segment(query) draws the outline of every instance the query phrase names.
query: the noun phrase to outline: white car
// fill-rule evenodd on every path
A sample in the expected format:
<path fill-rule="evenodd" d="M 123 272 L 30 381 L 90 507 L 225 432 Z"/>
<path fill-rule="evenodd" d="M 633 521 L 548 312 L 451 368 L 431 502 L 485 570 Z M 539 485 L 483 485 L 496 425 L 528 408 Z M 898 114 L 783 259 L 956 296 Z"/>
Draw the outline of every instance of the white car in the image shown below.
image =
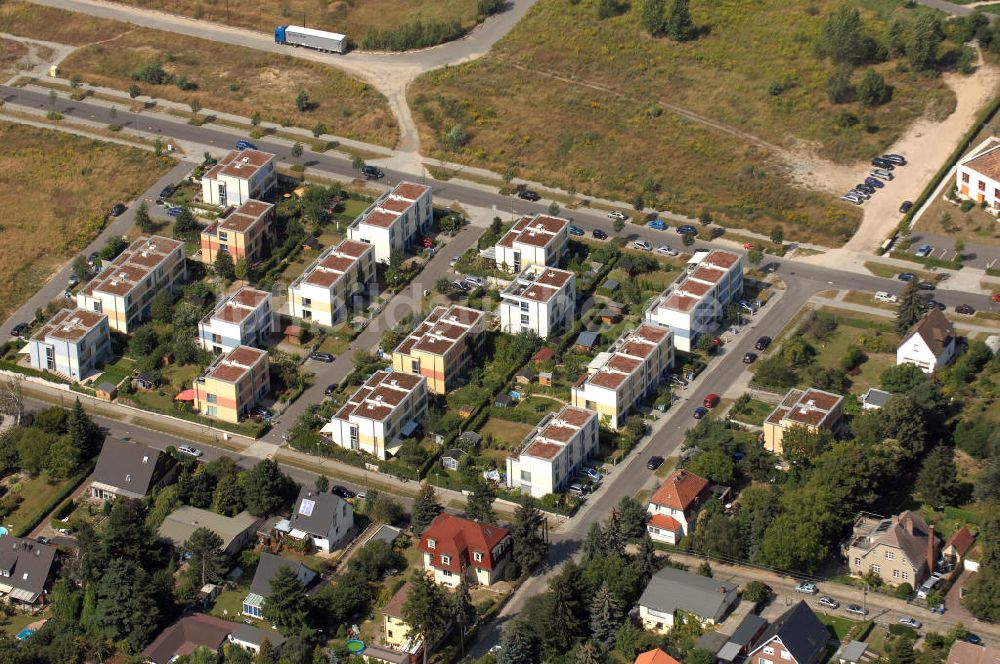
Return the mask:
<path fill-rule="evenodd" d="M 914 629 L 920 629 L 922 625 L 920 621 L 912 617 L 908 616 L 902 616 L 898 622 L 903 625 L 910 627 Z"/>
<path fill-rule="evenodd" d="M 898 302 L 898 298 L 895 294 L 891 294 L 885 291 L 879 291 L 875 293 L 874 298 L 877 302 L 890 303 L 894 304 Z"/>
<path fill-rule="evenodd" d="M 657 253 L 669 256 L 677 256 L 679 252 L 668 245 L 663 245 L 656 249 Z"/>
<path fill-rule="evenodd" d="M 475 276 L 467 276 L 463 278 L 463 282 L 471 286 L 480 287 L 484 284 L 484 280 L 482 278 Z"/>
<path fill-rule="evenodd" d="M 645 251 L 652 251 L 652 246 L 649 242 L 643 241 L 635 241 L 633 244 L 633 248 Z"/>
<path fill-rule="evenodd" d="M 619 211 L 612 211 L 607 214 L 607 217 L 611 219 L 622 220 L 627 220 L 628 216 L 624 213 Z"/>
<path fill-rule="evenodd" d="M 823 596 L 819 598 L 818 603 L 826 608 L 835 609 L 839 608 L 840 604 L 834 599 L 828 596 Z"/>
<path fill-rule="evenodd" d="M 187 445 L 183 445 L 177 448 L 179 452 L 198 458 L 202 456 L 203 452 L 191 446 Z"/>

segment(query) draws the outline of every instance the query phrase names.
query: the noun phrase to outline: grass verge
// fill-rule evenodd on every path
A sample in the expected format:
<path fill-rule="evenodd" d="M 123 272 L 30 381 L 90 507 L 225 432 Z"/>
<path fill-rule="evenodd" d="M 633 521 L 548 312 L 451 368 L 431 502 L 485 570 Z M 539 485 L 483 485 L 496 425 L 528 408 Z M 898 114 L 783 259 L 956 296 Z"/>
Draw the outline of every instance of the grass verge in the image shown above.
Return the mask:
<path fill-rule="evenodd" d="M 129 30 L 131 26 L 121 22 L 15 0 L 0 4 L 0 31 L 15 35 L 75 46 L 81 46 L 99 41 L 111 39 Z"/>

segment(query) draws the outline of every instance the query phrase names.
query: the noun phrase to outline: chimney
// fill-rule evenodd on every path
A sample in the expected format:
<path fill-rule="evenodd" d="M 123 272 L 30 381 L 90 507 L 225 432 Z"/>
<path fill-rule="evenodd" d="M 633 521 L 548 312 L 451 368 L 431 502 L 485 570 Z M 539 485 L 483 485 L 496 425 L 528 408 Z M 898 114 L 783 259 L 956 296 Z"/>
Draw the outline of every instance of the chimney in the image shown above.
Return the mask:
<path fill-rule="evenodd" d="M 911 535 L 913 535 L 914 529 L 913 517 L 909 514 L 907 514 L 904 520 L 904 525 L 907 532 Z"/>
<path fill-rule="evenodd" d="M 935 571 L 936 553 L 935 549 L 936 547 L 934 526 L 930 525 L 928 529 L 927 556 L 928 573 L 930 574 Z"/>

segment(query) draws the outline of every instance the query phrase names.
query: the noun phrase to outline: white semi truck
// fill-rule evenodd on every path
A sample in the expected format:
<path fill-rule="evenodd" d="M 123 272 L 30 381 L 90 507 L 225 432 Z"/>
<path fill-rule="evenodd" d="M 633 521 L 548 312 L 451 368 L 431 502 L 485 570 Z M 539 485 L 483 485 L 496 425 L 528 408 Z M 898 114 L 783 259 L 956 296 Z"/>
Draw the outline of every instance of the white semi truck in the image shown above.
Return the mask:
<path fill-rule="evenodd" d="M 275 42 L 279 44 L 285 44 L 310 48 L 324 52 L 338 53 L 343 54 L 348 50 L 348 38 L 343 34 L 290 25 L 283 25 L 275 27 Z"/>

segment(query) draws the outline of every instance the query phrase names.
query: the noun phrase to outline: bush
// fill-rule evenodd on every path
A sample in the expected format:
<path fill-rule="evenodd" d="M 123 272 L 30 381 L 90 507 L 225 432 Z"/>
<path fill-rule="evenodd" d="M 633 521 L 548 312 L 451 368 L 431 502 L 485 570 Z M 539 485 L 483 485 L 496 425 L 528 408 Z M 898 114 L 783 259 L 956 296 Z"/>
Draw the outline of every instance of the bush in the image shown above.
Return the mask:
<path fill-rule="evenodd" d="M 962 202 L 961 207 L 962 212 L 966 213 L 970 211 L 975 205 L 975 201 L 971 200 L 966 200 Z"/>
<path fill-rule="evenodd" d="M 895 593 L 898 598 L 902 599 L 907 600 L 911 597 L 913 593 L 913 589 L 910 583 L 905 582 L 897 586 Z"/>
<path fill-rule="evenodd" d="M 380 30 L 375 28 L 370 28 L 361 41 L 361 47 L 365 49 L 399 51 L 432 46 L 461 37 L 465 32 L 458 20 L 448 23 L 437 21 L 423 22 L 418 20 L 393 29 Z"/>

